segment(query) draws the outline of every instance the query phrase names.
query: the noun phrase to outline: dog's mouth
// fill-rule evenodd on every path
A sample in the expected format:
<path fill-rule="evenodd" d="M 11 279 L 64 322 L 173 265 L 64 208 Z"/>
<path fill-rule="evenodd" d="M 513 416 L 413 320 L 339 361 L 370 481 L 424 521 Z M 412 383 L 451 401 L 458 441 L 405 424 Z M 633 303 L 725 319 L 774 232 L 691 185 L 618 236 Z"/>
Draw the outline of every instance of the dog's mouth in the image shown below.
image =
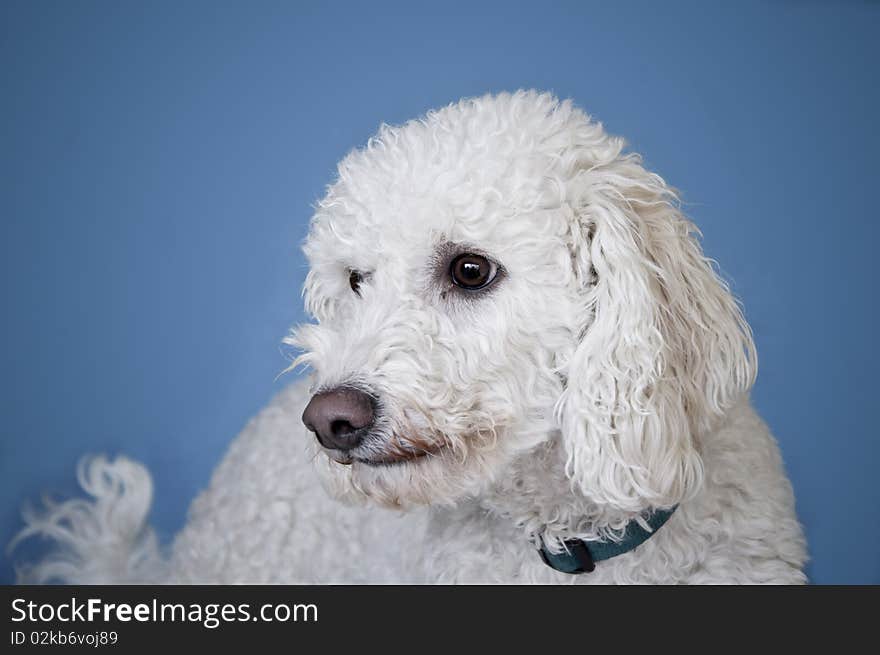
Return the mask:
<path fill-rule="evenodd" d="M 330 459 L 342 465 L 350 466 L 354 464 L 360 464 L 373 467 L 396 466 L 421 460 L 428 457 L 436 456 L 444 449 L 442 444 L 427 446 L 422 446 L 417 449 L 406 448 L 399 446 L 391 450 L 374 453 L 355 454 L 355 453 L 329 449 L 324 448 L 324 451 Z"/>

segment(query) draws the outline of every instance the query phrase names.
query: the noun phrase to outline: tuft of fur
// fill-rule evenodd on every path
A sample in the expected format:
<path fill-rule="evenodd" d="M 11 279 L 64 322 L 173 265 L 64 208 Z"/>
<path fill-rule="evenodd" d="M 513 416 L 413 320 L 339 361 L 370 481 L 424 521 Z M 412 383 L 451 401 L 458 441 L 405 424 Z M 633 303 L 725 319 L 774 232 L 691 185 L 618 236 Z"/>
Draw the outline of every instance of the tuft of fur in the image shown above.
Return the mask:
<path fill-rule="evenodd" d="M 77 471 L 78 483 L 91 499 L 70 499 L 59 503 L 45 497 L 42 510 L 27 506 L 23 512 L 25 526 L 9 545 L 9 553 L 25 538 L 40 537 L 51 540 L 56 548 L 36 564 L 18 568 L 19 583 L 111 584 L 116 583 L 142 584 L 160 581 L 164 566 L 155 534 L 147 524 L 153 489 L 150 474 L 141 464 L 121 456 L 112 461 L 102 456 L 81 459 Z"/>
<path fill-rule="evenodd" d="M 583 111 L 547 93 L 523 91 L 462 100 L 401 126 L 383 126 L 365 147 L 348 154 L 315 211 L 304 250 L 311 266 L 304 287 L 306 307 L 317 322 L 297 327 L 286 341 L 301 351 L 291 367 L 307 366 L 310 378 L 283 391 L 236 439 L 207 489 L 192 505 L 188 524 L 175 540 L 164 579 L 187 582 L 543 582 L 564 583 L 802 582 L 806 548 L 778 447 L 747 399 L 758 367 L 751 332 L 735 299 L 699 246 L 696 229 L 681 213 L 674 190 Z M 39 577 L 120 579 L 154 568 L 156 549 L 140 539 L 148 496 L 103 485 L 91 505 L 63 504 L 38 521 L 30 517 L 27 532 L 42 524 L 66 545 L 68 554 L 42 563 Z M 377 422 L 345 466 L 327 456 L 299 421 L 311 393 L 341 385 L 357 387 L 376 399 Z M 535 551 L 539 540 L 557 552 L 565 539 L 618 539 L 627 523 L 656 508 L 680 507 L 656 535 L 633 551 L 598 565 L 590 575 L 566 576 L 544 566 Z M 450 262 L 460 253 L 479 253 L 497 264 L 498 280 L 479 294 L 463 291 L 449 279 Z M 388 457 L 422 455 L 387 465 Z"/>

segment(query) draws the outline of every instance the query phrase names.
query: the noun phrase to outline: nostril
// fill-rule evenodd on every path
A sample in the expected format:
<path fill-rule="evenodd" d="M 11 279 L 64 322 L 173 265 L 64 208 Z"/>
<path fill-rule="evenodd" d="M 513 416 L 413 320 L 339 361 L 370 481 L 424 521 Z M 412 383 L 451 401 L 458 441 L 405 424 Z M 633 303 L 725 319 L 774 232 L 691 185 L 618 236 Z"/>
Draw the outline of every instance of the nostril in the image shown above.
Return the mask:
<path fill-rule="evenodd" d="M 347 436 L 356 431 L 354 427 L 346 420 L 335 420 L 331 422 L 330 429 L 333 434 L 338 437 Z"/>

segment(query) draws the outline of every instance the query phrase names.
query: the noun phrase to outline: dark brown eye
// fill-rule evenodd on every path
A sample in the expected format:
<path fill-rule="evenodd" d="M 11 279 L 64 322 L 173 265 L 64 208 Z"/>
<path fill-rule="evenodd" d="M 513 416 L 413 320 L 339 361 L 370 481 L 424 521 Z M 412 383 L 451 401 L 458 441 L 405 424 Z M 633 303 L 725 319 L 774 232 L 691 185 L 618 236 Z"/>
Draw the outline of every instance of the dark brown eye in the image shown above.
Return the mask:
<path fill-rule="evenodd" d="M 453 260 L 450 267 L 450 275 L 453 283 L 462 288 L 470 291 L 481 289 L 491 284 L 497 274 L 497 266 L 485 257 L 473 254 L 461 254 Z"/>
<path fill-rule="evenodd" d="M 350 270 L 349 275 L 349 281 L 351 289 L 357 294 L 360 295 L 359 287 L 363 280 L 363 275 L 359 272 L 354 270 Z"/>

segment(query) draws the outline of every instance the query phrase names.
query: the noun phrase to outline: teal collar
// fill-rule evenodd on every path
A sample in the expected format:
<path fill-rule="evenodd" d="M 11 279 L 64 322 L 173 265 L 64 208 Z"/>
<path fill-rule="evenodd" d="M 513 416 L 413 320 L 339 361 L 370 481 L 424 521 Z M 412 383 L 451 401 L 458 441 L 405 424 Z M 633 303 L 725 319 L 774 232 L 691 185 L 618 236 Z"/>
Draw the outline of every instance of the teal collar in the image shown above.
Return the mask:
<path fill-rule="evenodd" d="M 644 517 L 650 530 L 646 530 L 635 520 L 628 522 L 622 537 L 619 541 L 589 541 L 574 539 L 563 541 L 565 549 L 562 553 L 551 553 L 542 541 L 539 553 L 545 564 L 558 571 L 570 574 L 577 574 L 594 571 L 595 562 L 606 560 L 631 551 L 650 538 L 674 513 L 677 506 L 667 510 L 656 510 Z"/>

